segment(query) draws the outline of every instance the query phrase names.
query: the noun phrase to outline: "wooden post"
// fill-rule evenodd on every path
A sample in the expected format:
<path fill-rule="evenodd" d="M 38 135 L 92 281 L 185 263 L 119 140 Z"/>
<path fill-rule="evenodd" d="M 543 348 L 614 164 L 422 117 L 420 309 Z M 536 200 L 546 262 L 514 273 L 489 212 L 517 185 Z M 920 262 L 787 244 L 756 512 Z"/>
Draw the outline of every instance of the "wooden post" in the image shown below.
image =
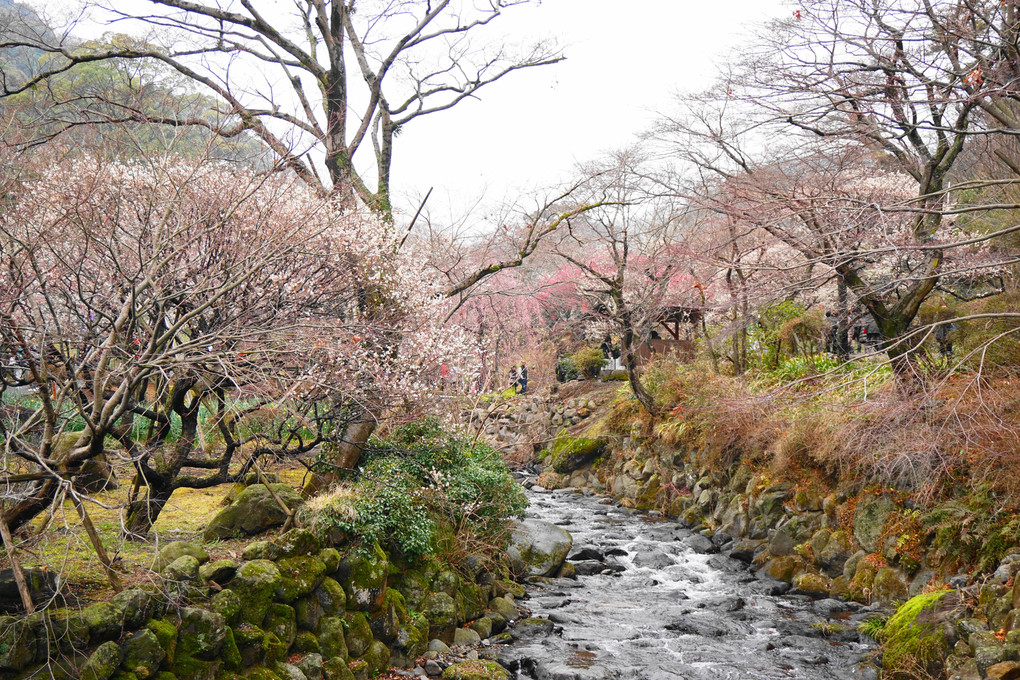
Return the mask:
<path fill-rule="evenodd" d="M 15 556 L 13 540 L 6 521 L 0 515 L 0 536 L 10 561 L 16 584 L 27 614 L 31 614 L 35 612 L 35 607 L 26 581 L 22 569 Z"/>

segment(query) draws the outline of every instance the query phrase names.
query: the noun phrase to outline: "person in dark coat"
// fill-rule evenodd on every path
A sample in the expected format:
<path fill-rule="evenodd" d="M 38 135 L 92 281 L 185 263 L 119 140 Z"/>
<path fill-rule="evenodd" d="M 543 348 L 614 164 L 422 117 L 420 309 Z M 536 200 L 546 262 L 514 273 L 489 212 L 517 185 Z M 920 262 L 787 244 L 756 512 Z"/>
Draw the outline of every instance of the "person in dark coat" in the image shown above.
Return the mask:
<path fill-rule="evenodd" d="M 527 392 L 528 376 L 528 371 L 524 362 L 522 362 L 519 368 L 517 378 L 517 382 L 520 387 L 520 393 L 523 394 Z"/>

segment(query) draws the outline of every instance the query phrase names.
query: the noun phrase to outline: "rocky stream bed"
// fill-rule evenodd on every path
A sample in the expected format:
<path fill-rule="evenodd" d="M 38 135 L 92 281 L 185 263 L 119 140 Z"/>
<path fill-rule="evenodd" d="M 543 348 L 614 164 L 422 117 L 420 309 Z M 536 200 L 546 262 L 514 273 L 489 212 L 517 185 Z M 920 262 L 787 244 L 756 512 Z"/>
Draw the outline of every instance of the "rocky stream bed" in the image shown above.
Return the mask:
<path fill-rule="evenodd" d="M 550 626 L 535 626 L 501 654 L 500 664 L 515 670 L 517 677 L 539 680 L 589 680 L 612 678 L 647 680 L 757 678 L 840 679 L 877 677 L 877 668 L 868 662 L 872 645 L 856 631 L 857 624 L 875 613 L 861 604 L 798 594 L 786 583 L 756 576 L 748 563 L 730 553 L 724 536 L 706 537 L 656 513 L 643 513 L 617 507 L 608 499 L 567 489 L 532 493 L 529 517 L 556 524 L 571 533 L 574 543 L 568 558 L 579 578 L 533 579 L 526 602 L 532 617 L 549 619 Z"/>

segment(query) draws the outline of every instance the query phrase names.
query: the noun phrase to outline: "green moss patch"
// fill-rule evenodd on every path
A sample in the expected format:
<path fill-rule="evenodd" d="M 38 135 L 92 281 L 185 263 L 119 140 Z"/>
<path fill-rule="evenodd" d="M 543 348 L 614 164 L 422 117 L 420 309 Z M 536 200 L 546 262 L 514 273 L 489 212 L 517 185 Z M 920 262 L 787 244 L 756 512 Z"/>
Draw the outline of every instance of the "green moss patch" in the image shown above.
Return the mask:
<path fill-rule="evenodd" d="M 933 672 L 949 653 L 949 645 L 940 614 L 947 611 L 948 600 L 943 599 L 953 591 L 945 590 L 916 596 L 900 606 L 878 634 L 883 644 L 883 667 L 896 678 L 920 668 Z"/>
<path fill-rule="evenodd" d="M 608 444 L 607 438 L 603 437 L 592 438 L 561 436 L 554 441 L 549 452 L 548 461 L 555 471 L 562 474 L 576 470 L 592 463 L 605 452 Z"/>

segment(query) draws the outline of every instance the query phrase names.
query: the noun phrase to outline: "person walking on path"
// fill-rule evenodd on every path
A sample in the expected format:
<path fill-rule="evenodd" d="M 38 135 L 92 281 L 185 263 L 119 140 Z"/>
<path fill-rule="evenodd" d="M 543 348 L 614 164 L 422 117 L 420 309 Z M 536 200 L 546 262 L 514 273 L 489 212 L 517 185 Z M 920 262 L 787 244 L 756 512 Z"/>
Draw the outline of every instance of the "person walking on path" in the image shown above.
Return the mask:
<path fill-rule="evenodd" d="M 522 362 L 518 371 L 517 381 L 520 388 L 519 393 L 524 394 L 527 392 L 528 376 L 528 371 L 524 362 Z"/>

